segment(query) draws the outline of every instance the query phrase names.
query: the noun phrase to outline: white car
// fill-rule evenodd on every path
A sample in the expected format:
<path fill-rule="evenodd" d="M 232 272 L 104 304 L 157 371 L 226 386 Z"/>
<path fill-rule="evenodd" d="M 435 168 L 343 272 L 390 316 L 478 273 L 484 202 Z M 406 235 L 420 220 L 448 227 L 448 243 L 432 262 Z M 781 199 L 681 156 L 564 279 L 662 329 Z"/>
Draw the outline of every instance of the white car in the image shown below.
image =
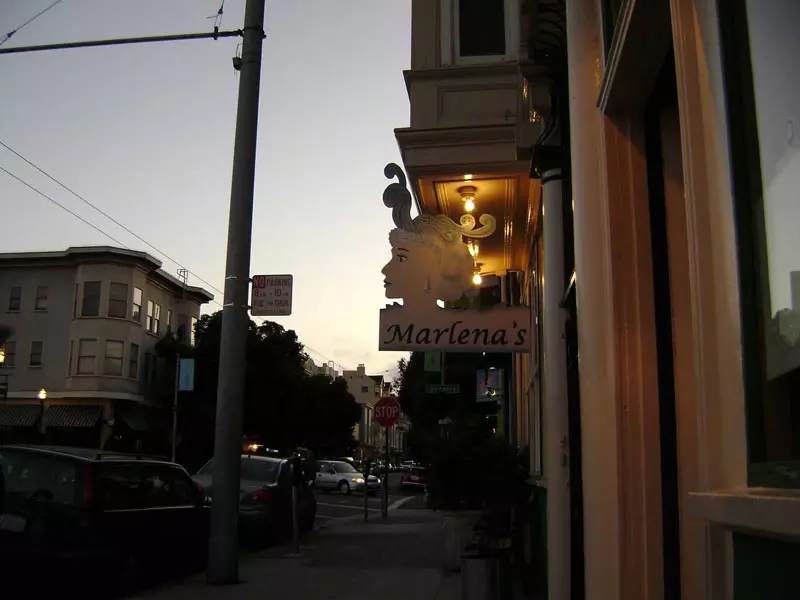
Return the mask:
<path fill-rule="evenodd" d="M 371 475 L 368 479 L 354 468 L 350 463 L 342 461 L 317 461 L 317 468 L 315 486 L 322 490 L 336 490 L 347 495 L 353 491 L 363 491 L 366 487 L 367 491 L 374 491 L 380 488 L 381 482 L 379 478 Z"/>

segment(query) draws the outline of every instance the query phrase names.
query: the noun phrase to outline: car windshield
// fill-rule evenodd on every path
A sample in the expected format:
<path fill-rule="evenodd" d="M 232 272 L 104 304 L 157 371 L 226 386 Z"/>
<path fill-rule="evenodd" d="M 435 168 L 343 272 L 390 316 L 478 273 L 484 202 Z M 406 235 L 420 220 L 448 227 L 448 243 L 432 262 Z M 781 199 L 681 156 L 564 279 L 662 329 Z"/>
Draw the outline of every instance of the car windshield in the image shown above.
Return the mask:
<path fill-rule="evenodd" d="M 343 474 L 352 473 L 357 473 L 356 469 L 348 463 L 344 462 L 337 462 L 332 464 L 333 465 L 337 473 L 345 473 Z"/>
<path fill-rule="evenodd" d="M 6 501 L 24 501 L 35 498 L 66 504 L 74 503 L 76 496 L 76 471 L 75 462 L 66 457 L 55 455 L 6 449 L 0 451 L 0 480 Z"/>
<path fill-rule="evenodd" d="M 241 460 L 240 480 L 255 481 L 268 484 L 275 483 L 279 474 L 280 461 L 274 460 L 265 460 L 246 457 Z M 213 477 L 214 461 L 212 460 L 197 473 L 198 476 L 205 477 Z"/>

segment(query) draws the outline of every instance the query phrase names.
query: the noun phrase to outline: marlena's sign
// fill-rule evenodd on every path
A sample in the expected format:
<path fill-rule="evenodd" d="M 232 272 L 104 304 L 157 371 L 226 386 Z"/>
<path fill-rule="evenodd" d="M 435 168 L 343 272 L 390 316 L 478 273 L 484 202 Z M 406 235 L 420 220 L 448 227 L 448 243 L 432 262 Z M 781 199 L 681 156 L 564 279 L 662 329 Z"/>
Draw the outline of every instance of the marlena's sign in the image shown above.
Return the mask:
<path fill-rule="evenodd" d="M 464 239 L 469 238 L 477 239 L 489 237 L 496 229 L 496 219 L 487 213 L 481 216 L 477 228 L 475 218 L 465 213 L 458 224 L 445 215 L 421 215 L 411 218 L 411 196 L 406 186 L 405 176 L 398 165 L 391 163 L 384 170 L 387 178 L 399 178 L 385 189 L 383 196 L 384 204 L 391 209 L 395 227 L 390 233 L 391 259 L 383 269 L 385 293 L 388 299 L 402 299 L 403 303 L 390 305 L 380 311 L 379 349 L 391 351 L 438 350 L 461 351 L 523 352 L 530 351 L 531 312 L 526 306 L 496 307 L 485 310 L 443 308 L 438 304 L 458 300 L 472 288 L 474 260 Z"/>

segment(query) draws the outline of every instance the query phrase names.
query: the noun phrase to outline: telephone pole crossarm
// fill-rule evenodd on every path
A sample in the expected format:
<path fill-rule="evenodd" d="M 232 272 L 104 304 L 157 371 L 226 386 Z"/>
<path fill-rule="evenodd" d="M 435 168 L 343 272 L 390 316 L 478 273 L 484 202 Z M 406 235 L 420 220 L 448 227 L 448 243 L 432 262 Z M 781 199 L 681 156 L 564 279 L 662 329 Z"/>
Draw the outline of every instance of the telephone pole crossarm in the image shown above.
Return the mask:
<path fill-rule="evenodd" d="M 13 54 L 43 51 L 108 46 L 175 41 L 181 41 L 201 39 L 212 39 L 244 36 L 242 30 L 224 31 L 167 35 L 99 40 L 59 43 L 30 46 L 20 46 L 8 48 L 0 48 L 0 54 Z"/>

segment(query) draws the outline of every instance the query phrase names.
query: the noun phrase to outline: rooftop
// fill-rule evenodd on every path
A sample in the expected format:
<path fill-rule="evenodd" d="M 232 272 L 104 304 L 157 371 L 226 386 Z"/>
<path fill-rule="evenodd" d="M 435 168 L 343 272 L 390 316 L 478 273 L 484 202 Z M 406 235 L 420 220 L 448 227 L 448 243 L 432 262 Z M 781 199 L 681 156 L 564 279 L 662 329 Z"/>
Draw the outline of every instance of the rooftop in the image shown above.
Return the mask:
<path fill-rule="evenodd" d="M 185 284 L 181 280 L 162 269 L 162 262 L 146 252 L 110 246 L 85 246 L 81 247 L 70 247 L 65 250 L 51 251 L 18 252 L 0 253 L 0 267 L 19 267 L 71 265 L 83 262 L 93 262 L 118 260 L 136 263 L 152 274 L 179 288 L 183 288 Z M 209 302 L 214 300 L 214 294 L 200 287 L 186 285 L 186 291 L 202 302 Z"/>

